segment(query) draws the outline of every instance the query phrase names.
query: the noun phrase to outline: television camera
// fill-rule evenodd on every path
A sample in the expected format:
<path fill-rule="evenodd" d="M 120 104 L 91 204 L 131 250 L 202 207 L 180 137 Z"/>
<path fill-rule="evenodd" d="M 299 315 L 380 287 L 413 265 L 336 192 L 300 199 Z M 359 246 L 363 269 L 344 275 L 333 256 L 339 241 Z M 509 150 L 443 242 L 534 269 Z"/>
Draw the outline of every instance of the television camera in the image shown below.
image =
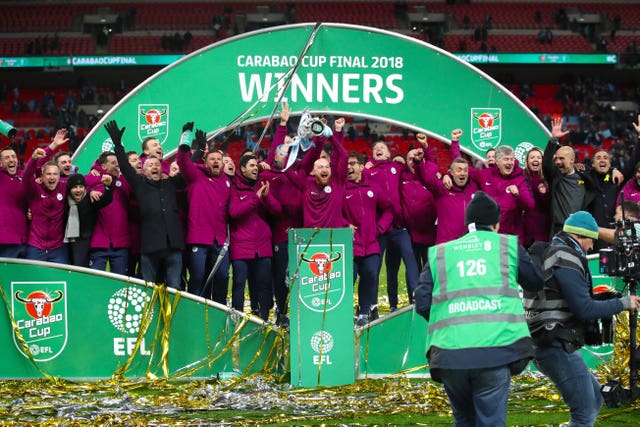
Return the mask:
<path fill-rule="evenodd" d="M 611 248 L 601 249 L 599 253 L 599 269 L 601 274 L 622 278 L 631 295 L 636 295 L 638 282 L 640 275 L 640 243 L 636 229 L 636 224 L 633 220 L 626 218 L 623 211 L 623 219 L 615 222 L 614 243 Z M 637 346 L 637 316 L 634 312 L 629 315 L 629 328 L 630 332 L 629 345 L 630 352 L 629 365 L 629 389 L 623 388 L 619 380 L 610 380 L 600 388 L 607 406 L 614 408 L 637 399 L 640 395 L 640 389 L 637 385 L 639 377 L 637 372 L 640 365 L 640 350 Z"/>

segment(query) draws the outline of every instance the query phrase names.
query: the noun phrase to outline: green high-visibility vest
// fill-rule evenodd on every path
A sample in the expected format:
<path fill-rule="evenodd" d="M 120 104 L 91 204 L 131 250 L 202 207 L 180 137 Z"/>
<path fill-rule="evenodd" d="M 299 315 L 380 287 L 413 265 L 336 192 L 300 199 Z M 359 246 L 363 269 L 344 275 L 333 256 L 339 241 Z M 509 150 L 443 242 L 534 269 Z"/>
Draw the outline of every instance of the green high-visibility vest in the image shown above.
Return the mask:
<path fill-rule="evenodd" d="M 517 285 L 518 243 L 517 236 L 503 235 L 488 231 L 476 231 L 468 234 L 456 240 L 444 243 L 430 248 L 429 259 L 434 285 L 428 330 L 427 347 L 436 346 L 443 349 L 457 349 L 483 347 L 500 347 L 509 345 L 524 337 L 530 336 L 524 316 L 524 312 Z"/>

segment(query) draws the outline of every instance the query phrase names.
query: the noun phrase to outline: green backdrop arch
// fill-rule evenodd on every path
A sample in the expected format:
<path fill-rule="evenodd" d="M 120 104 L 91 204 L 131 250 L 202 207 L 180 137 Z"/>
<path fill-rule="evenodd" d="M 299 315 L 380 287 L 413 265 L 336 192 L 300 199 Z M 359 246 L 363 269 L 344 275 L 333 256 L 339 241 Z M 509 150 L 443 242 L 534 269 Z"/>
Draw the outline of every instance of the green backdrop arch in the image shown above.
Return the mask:
<path fill-rule="evenodd" d="M 245 123 L 263 120 L 269 117 L 289 75 L 291 80 L 282 94 L 297 114 L 307 107 L 313 112 L 364 117 L 414 129 L 448 142 L 451 129 L 462 128 L 464 133 L 461 143 L 465 152 L 482 158 L 487 149 L 504 143 L 515 147 L 518 158 L 531 144 L 545 146 L 549 131 L 511 92 L 483 72 L 443 50 L 410 37 L 379 29 L 341 24 L 311 23 L 276 27 L 240 35 L 201 49 L 164 68 L 140 84 L 108 112 L 87 136 L 74 155 L 74 164 L 86 172 L 100 153 L 113 147 L 102 125 L 112 118 L 127 129 L 123 138 L 126 149 L 139 151 L 141 140 L 153 135 L 163 143 L 165 154 L 177 149 L 183 123 L 194 120 L 197 127 L 212 133 L 226 128 L 243 114 Z M 298 57 L 303 58 L 292 73 Z"/>

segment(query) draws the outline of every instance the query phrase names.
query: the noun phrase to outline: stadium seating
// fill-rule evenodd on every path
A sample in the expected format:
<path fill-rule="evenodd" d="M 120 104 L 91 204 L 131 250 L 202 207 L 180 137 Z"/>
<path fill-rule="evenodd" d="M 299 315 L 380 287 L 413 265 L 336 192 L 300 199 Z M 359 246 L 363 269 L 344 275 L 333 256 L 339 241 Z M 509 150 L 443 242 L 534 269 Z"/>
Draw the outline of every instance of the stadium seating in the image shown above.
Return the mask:
<path fill-rule="evenodd" d="M 40 55 L 60 56 L 77 55 L 93 55 L 95 51 L 95 42 L 93 37 L 88 35 L 80 35 L 78 36 L 67 36 L 59 37 L 59 43 L 58 48 L 52 50 L 49 46 L 45 49 L 41 48 Z M 30 37 L 22 37 L 0 38 L 0 56 L 30 56 L 35 54 L 36 37 L 28 36 Z M 31 53 L 29 53 L 28 46 L 31 43 Z M 42 37 L 37 36 L 42 41 Z"/>
<path fill-rule="evenodd" d="M 373 26 L 387 29 L 398 28 L 398 23 L 394 13 L 394 7 L 393 2 L 302 2 L 296 4 L 295 14 L 297 22 L 336 22 L 352 24 Z"/>
<path fill-rule="evenodd" d="M 485 43 L 488 51 L 492 52 L 557 53 L 595 53 L 594 47 L 583 37 L 575 34 L 554 35 L 553 44 L 541 44 L 538 40 L 536 33 L 524 34 L 496 34 L 490 33 Z M 482 42 L 473 40 L 472 33 L 470 32 L 466 34 L 446 34 L 444 37 L 444 49 L 451 52 L 461 52 L 461 41 L 464 40 L 464 44 L 466 48 L 465 52 L 480 52 L 481 48 Z"/>
<path fill-rule="evenodd" d="M 640 27 L 640 10 L 637 4 L 632 4 L 621 2 L 609 1 L 611 2 L 589 3 L 585 2 L 579 4 L 579 9 L 585 13 L 596 13 L 613 20 L 616 16 L 620 17 L 620 30 L 638 30 Z"/>
<path fill-rule="evenodd" d="M 27 54 L 27 45 L 37 37 L 59 33 L 61 42 L 59 48 L 47 54 L 68 55 L 86 55 L 95 52 L 95 44 L 89 35 L 81 35 L 83 14 L 96 14 L 102 8 L 120 15 L 125 22 L 123 34 L 112 36 L 108 54 L 166 53 L 155 39 L 164 34 L 192 32 L 195 37 L 213 35 L 213 25 L 216 18 L 223 19 L 226 27 L 222 32 L 233 31 L 237 16 L 252 12 L 264 3 L 256 2 L 220 2 L 88 3 L 67 5 L 60 3 L 34 2 L 27 4 L 11 4 L 0 9 L 0 27 L 3 33 L 19 33 L 20 37 L 0 37 L 0 56 L 15 56 Z M 624 52 L 636 36 L 628 30 L 640 29 L 640 9 L 621 2 L 584 3 L 578 2 L 567 3 L 556 1 L 535 3 L 489 2 L 475 1 L 463 4 L 449 4 L 445 1 L 408 3 L 407 10 L 412 11 L 415 6 L 423 7 L 426 12 L 445 13 L 449 18 L 444 38 L 445 49 L 459 52 L 460 39 L 467 39 L 467 52 L 480 51 L 480 43 L 472 40 L 473 31 L 490 21 L 487 49 L 495 48 L 497 52 L 544 52 L 591 53 L 595 48 L 579 34 L 561 34 L 555 20 L 555 15 L 558 9 L 600 14 L 603 20 L 613 21 L 616 16 L 620 17 L 620 33 L 615 40 L 609 40 L 608 51 L 619 53 Z M 393 30 L 410 30 L 401 13 L 397 13 L 395 1 L 354 1 L 348 2 L 328 1 L 324 2 L 272 3 L 268 8 L 285 13 L 290 6 L 296 22 L 337 22 L 378 27 Z M 537 30 L 549 28 L 554 32 L 554 42 L 550 45 L 537 43 Z M 217 39 L 209 38 L 204 43 L 193 43 L 184 50 L 186 54 Z M 467 34 L 460 33 L 464 28 L 465 16 L 468 22 Z M 428 40 L 423 33 L 413 33 L 415 37 Z M 514 31 L 510 35 L 499 32 Z"/>
<path fill-rule="evenodd" d="M 294 22 L 336 22 L 377 27 L 409 34 L 419 39 L 430 41 L 428 32 L 414 31 L 395 1 L 356 1 L 290 2 L 280 1 L 267 4 L 258 1 L 234 2 L 189 1 L 185 2 L 162 2 L 66 3 L 59 0 L 35 0 L 28 2 L 5 2 L 0 10 L 0 57 L 38 55 L 150 54 L 189 53 L 211 44 L 237 30 L 236 24 L 245 15 L 261 7 L 287 14 Z M 556 23 L 555 16 L 558 9 L 599 15 L 606 24 L 598 30 L 607 41 L 607 52 L 624 53 L 635 43 L 640 45 L 640 9 L 620 0 L 593 3 L 552 1 L 530 2 L 488 1 L 476 0 L 462 4 L 451 4 L 444 0 L 408 2 L 405 9 L 410 12 L 418 6 L 427 12 L 444 13 L 447 18 L 443 39 L 443 48 L 454 53 L 460 51 L 463 40 L 466 52 L 480 52 L 482 42 L 473 40 L 474 30 L 490 22 L 486 43 L 487 52 L 572 53 L 595 53 L 596 45 L 588 42 L 582 34 L 560 29 Z M 42 116 L 39 109 L 31 111 L 23 107 L 16 113 L 11 90 L 0 106 L 0 116 L 12 121 L 19 129 L 18 140 L 26 142 L 29 149 L 49 142 L 55 118 Z M 100 13 L 101 8 L 119 14 L 123 21 L 123 32 L 111 35 L 107 46 L 97 46 L 93 35 L 83 33 L 83 15 Z M 527 97 L 524 102 L 543 116 L 561 113 L 563 106 L 556 98 L 558 85 L 533 85 L 534 96 Z M 26 103 L 33 99 L 40 101 L 45 92 L 54 94 L 56 106 L 63 106 L 69 89 L 30 89 L 21 87 L 19 101 Z M 387 131 L 374 129 L 373 133 L 389 135 L 388 143 L 392 152 L 404 152 L 414 142 L 413 135 L 403 136 L 402 130 L 391 127 Z M 194 36 L 184 49 L 163 49 L 162 35 L 183 34 L 188 31 Z M 35 53 L 35 39 L 51 41 L 55 33 L 59 38 L 58 48 Z M 370 143 L 359 135 L 352 141 L 348 139 L 349 149 L 370 154 Z M 554 34 L 553 44 L 541 44 L 537 36 L 539 30 L 549 28 Z M 449 153 L 433 141 L 436 157 L 444 163 Z M 244 141 L 229 143 L 229 150 L 238 156 L 244 148 Z M 619 30 L 613 39 L 610 33 L 616 15 L 620 17 Z M 96 93 L 103 92 L 107 98 L 115 98 L 116 94 L 110 88 L 97 88 Z M 223 22 L 222 35 L 214 35 L 214 22 Z M 88 132 L 88 128 L 78 128 L 77 133 L 81 139 Z M 509 88 L 519 97 L 519 87 L 515 85 Z M 360 121 L 356 126 L 360 135 L 362 125 Z M 79 89 L 73 95 L 80 98 Z"/>
<path fill-rule="evenodd" d="M 470 28 L 482 27 L 489 15 L 491 18 L 491 29 L 524 29 L 557 28 L 552 16 L 560 3 L 530 3 L 488 2 L 470 2 L 466 4 L 460 4 L 450 5 L 444 2 L 428 3 L 426 7 L 428 12 L 439 12 L 450 13 L 458 24 L 462 26 L 465 16 L 469 17 Z M 542 19 L 538 24 L 535 20 L 536 11 L 540 11 Z"/>

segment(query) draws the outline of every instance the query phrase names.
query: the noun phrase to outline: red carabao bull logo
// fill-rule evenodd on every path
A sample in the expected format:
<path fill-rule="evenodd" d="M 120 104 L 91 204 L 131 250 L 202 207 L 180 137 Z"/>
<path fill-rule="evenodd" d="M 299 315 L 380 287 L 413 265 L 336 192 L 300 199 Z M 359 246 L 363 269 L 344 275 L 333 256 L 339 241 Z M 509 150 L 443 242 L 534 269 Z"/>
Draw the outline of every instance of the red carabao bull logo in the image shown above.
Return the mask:
<path fill-rule="evenodd" d="M 479 126 L 486 129 L 486 128 L 491 127 L 494 125 L 494 120 L 495 120 L 500 116 L 497 114 L 493 115 L 486 113 L 482 113 L 484 114 L 478 115 L 480 116 L 474 115 L 474 117 L 477 121 Z"/>
<path fill-rule="evenodd" d="M 160 123 L 163 116 L 167 113 L 166 109 L 161 111 L 156 109 L 152 109 L 145 111 L 141 110 L 141 114 L 143 114 L 145 119 L 148 124 L 152 125 L 156 125 Z"/>
<path fill-rule="evenodd" d="M 313 274 L 317 276 L 322 276 L 331 273 L 333 263 L 338 261 L 341 257 L 341 253 L 337 252 L 334 257 L 330 257 L 325 253 L 321 252 L 313 255 L 309 258 L 302 257 L 302 260 L 309 263 L 309 267 Z"/>
<path fill-rule="evenodd" d="M 49 316 L 51 314 L 53 303 L 62 300 L 63 295 L 61 291 L 56 291 L 57 295 L 53 298 L 45 292 L 40 291 L 32 292 L 25 298 L 20 295 L 22 291 L 16 291 L 15 298 L 19 301 L 25 304 L 26 311 L 31 317 L 35 319 Z"/>

